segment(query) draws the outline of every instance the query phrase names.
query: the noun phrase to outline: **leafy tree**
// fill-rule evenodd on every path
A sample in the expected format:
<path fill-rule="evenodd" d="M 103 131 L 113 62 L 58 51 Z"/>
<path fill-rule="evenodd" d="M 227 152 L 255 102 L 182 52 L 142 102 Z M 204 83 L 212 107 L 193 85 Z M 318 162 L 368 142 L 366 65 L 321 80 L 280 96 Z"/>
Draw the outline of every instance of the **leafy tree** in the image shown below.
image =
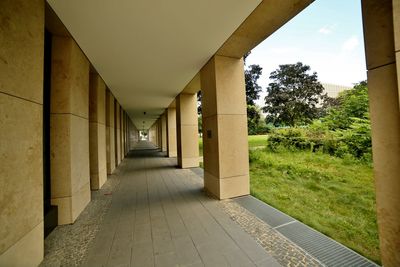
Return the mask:
<path fill-rule="evenodd" d="M 321 109 L 320 105 L 326 96 L 324 89 L 318 80 L 316 72 L 310 74 L 310 67 L 299 62 L 295 64 L 280 65 L 278 69 L 274 71 L 270 74 L 270 78 L 273 82 L 267 87 L 267 95 L 265 98 L 265 105 L 262 110 L 267 113 L 266 122 L 276 125 L 287 125 L 292 126 L 309 123 L 314 119 L 319 117 L 321 113 Z"/>
<path fill-rule="evenodd" d="M 257 131 L 260 120 L 261 119 L 260 110 L 256 105 L 247 105 L 247 115 L 248 133 L 251 134 L 255 134 L 259 133 Z"/>
<path fill-rule="evenodd" d="M 341 129 L 348 129 L 353 122 L 353 118 L 364 119 L 369 119 L 369 104 L 367 83 L 366 80 L 354 85 L 353 89 L 347 90 L 340 93 L 337 99 L 339 103 L 339 105 L 328 110 L 328 114 L 323 118 L 324 123 L 332 130 Z"/>
<path fill-rule="evenodd" d="M 244 74 L 245 78 L 246 99 L 247 107 L 248 132 L 248 134 L 257 134 L 258 132 L 260 119 L 261 117 L 260 112 L 261 114 L 260 108 L 257 107 L 255 101 L 259 99 L 262 88 L 258 83 L 259 78 L 262 74 L 262 67 L 255 64 L 253 64 L 245 68 Z M 246 59 L 250 53 L 249 53 L 244 56 L 244 62 L 246 67 Z"/>
<path fill-rule="evenodd" d="M 258 80 L 262 74 L 262 68 L 258 65 L 252 64 L 254 65 L 250 65 L 247 69 L 246 68 L 244 73 L 245 77 L 246 99 L 247 105 L 254 106 L 255 104 L 255 100 L 259 99 L 262 88 L 258 84 Z"/>
<path fill-rule="evenodd" d="M 199 116 L 203 115 L 202 114 L 202 94 L 200 90 L 197 94 L 197 111 Z"/>

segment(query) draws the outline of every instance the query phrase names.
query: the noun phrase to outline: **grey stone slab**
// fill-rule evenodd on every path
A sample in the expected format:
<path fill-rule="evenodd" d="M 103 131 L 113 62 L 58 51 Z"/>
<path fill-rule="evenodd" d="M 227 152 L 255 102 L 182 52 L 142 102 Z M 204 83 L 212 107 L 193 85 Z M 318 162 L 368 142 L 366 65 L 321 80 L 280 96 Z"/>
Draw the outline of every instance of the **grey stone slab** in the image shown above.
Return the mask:
<path fill-rule="evenodd" d="M 131 266 L 134 267 L 139 267 L 154 266 L 155 262 L 154 259 L 153 246 L 151 242 L 147 242 L 149 243 L 142 243 L 138 245 L 133 245 L 132 249 Z"/>
<path fill-rule="evenodd" d="M 182 236 L 177 238 L 173 239 L 173 241 L 178 260 L 179 265 L 189 265 L 201 262 L 201 259 L 192 240 L 189 236 Z"/>
<path fill-rule="evenodd" d="M 113 239 L 113 244 L 111 248 L 110 254 L 107 262 L 107 266 L 128 266 L 130 265 L 131 257 L 131 246 L 132 246 L 130 238 L 122 238 L 118 239 Z"/>
<path fill-rule="evenodd" d="M 133 237 L 133 243 L 136 244 L 151 242 L 152 241 L 151 226 L 148 224 L 142 224 L 138 225 L 135 225 L 135 227 Z"/>
<path fill-rule="evenodd" d="M 196 247 L 201 259 L 205 266 L 229 266 L 229 264 L 224 255 L 217 250 L 208 243 L 204 243 L 203 245 Z"/>
<path fill-rule="evenodd" d="M 175 251 L 173 243 L 171 238 L 167 236 L 154 236 L 153 239 L 153 245 L 154 255 L 159 255 L 173 252 Z"/>
<path fill-rule="evenodd" d="M 167 253 L 158 255 L 155 256 L 155 266 L 160 267 L 172 267 L 179 266 L 176 254 L 174 253 L 176 252 L 169 252 L 171 253 Z"/>
<path fill-rule="evenodd" d="M 274 258 L 270 257 L 269 258 L 265 258 L 264 260 L 257 262 L 256 261 L 256 266 L 263 267 L 267 267 L 265 266 L 272 267 L 281 267 L 281 266 Z"/>

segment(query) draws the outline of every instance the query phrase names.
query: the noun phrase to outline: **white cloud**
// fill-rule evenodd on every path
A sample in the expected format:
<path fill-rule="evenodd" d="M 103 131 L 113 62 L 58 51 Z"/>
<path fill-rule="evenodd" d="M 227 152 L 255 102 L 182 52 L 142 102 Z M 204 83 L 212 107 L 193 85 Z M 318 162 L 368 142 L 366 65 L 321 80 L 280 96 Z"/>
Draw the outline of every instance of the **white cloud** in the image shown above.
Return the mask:
<path fill-rule="evenodd" d="M 357 37 L 358 36 L 353 36 L 348 39 L 342 44 L 342 50 L 347 51 L 352 51 L 359 45 L 359 41 Z"/>
<path fill-rule="evenodd" d="M 318 33 L 319 31 L 319 33 L 327 35 L 332 33 L 334 30 L 336 26 L 336 24 L 332 24 L 334 25 L 326 25 L 319 29 Z"/>

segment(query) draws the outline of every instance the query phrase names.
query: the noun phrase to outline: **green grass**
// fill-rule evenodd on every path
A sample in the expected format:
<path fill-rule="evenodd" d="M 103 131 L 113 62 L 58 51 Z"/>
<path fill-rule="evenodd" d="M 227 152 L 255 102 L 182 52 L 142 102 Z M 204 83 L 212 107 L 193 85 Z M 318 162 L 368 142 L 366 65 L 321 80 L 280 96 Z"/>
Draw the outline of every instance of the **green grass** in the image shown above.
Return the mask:
<path fill-rule="evenodd" d="M 263 149 L 250 151 L 250 160 L 251 194 L 261 200 L 288 214 L 376 262 L 380 263 L 378 235 L 375 206 L 375 195 L 372 171 L 372 167 L 354 160 L 337 158 L 325 154 L 306 152 L 290 152 L 286 151 L 272 152 Z"/>
<path fill-rule="evenodd" d="M 267 141 L 267 135 L 251 135 L 253 136 L 248 136 L 248 140 L 249 148 L 251 148 L 265 146 Z M 203 143 L 202 138 L 199 138 L 199 155 L 202 156 L 203 156 Z"/>
<path fill-rule="evenodd" d="M 265 146 L 267 145 L 267 135 L 250 135 L 252 136 L 248 136 L 248 140 L 249 148 L 251 148 Z"/>
<path fill-rule="evenodd" d="M 370 165 L 350 159 L 343 159 L 320 153 L 283 151 L 273 152 L 269 151 L 265 148 L 254 150 L 250 148 L 266 146 L 267 135 L 262 136 L 249 136 L 250 160 L 250 172 L 251 194 L 257 198 L 271 205 L 323 233 L 374 261 L 380 263 L 379 245 L 375 206 L 375 196 L 373 176 L 373 171 Z M 202 155 L 202 141 L 200 138 L 199 143 L 200 155 Z"/>
<path fill-rule="evenodd" d="M 199 138 L 199 155 L 202 156 L 203 156 L 203 142 L 202 138 Z"/>

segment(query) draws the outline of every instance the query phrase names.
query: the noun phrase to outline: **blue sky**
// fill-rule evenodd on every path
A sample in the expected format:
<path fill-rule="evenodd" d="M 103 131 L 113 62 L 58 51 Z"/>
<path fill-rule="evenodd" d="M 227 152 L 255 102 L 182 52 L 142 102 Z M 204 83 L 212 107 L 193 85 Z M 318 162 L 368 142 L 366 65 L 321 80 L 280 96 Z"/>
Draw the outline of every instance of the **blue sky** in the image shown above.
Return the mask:
<path fill-rule="evenodd" d="M 258 64 L 263 68 L 263 74 L 259 83 L 263 88 L 263 93 L 258 103 L 262 106 L 266 88 L 269 82 L 269 74 L 281 64 L 289 64 L 299 62 L 309 65 L 313 71 L 317 71 L 320 82 L 349 86 L 366 79 L 366 70 L 363 40 L 361 9 L 360 0 L 316 0 L 316 1 L 255 48 L 247 59 L 247 65 Z"/>

